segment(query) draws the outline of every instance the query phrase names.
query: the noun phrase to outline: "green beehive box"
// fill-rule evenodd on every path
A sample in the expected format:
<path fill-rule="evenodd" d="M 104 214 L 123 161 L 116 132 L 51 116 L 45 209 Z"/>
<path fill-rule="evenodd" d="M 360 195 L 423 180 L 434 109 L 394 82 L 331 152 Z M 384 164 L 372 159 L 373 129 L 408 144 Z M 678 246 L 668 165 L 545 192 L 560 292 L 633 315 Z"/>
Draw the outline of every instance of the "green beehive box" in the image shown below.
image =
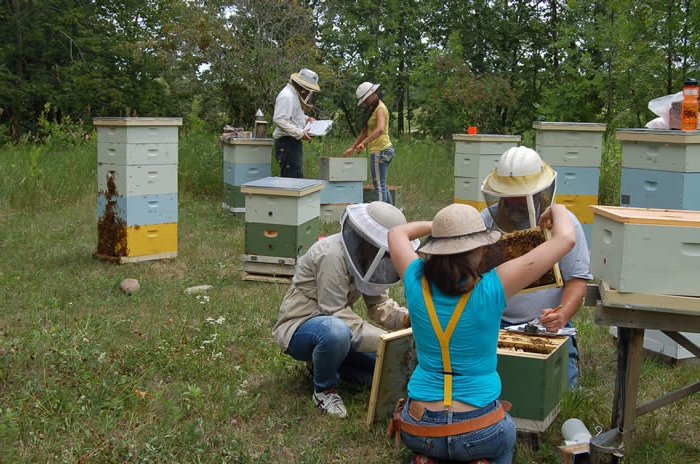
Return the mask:
<path fill-rule="evenodd" d="M 273 256 L 287 258 L 295 258 L 304 254 L 314 242 L 318 239 L 320 231 L 320 218 L 317 217 L 300 225 L 287 225 L 247 222 L 245 224 L 245 253 L 252 255 Z"/>
<path fill-rule="evenodd" d="M 387 187 L 391 194 L 394 204 L 399 210 L 403 210 L 404 206 L 403 190 L 403 186 L 392 185 L 388 185 Z M 376 200 L 376 196 L 373 184 L 363 186 L 363 202 L 368 203 Z"/>
<path fill-rule="evenodd" d="M 569 340 L 567 336 L 541 336 L 501 331 L 499 336 L 498 361 L 498 370 L 502 384 L 501 398 L 512 403 L 510 414 L 514 419 L 518 430 L 537 432 L 546 430 L 558 414 L 561 401 L 567 388 Z"/>
<path fill-rule="evenodd" d="M 222 208 L 238 215 L 243 215 L 245 212 L 245 194 L 240 191 L 240 186 L 236 186 L 224 183 L 223 188 L 223 197 Z"/>

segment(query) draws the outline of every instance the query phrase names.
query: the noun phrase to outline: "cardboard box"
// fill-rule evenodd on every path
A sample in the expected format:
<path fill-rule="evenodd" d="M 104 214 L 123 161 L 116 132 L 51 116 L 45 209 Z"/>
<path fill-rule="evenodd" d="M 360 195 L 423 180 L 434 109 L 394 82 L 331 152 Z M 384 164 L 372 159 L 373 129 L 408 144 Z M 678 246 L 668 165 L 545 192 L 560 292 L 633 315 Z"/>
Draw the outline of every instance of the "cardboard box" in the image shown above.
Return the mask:
<path fill-rule="evenodd" d="M 619 292 L 693 296 L 700 296 L 700 216 L 699 211 L 669 210 L 604 206 L 590 206 L 594 216 L 591 252 L 591 271 L 596 279 L 604 281 Z"/>

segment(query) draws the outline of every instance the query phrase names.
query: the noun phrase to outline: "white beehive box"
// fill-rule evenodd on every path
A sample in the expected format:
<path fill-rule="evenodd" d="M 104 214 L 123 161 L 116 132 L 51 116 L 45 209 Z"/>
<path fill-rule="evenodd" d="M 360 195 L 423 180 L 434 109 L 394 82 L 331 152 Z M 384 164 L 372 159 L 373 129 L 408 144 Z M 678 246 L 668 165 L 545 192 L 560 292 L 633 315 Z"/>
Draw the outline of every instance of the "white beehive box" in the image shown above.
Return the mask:
<path fill-rule="evenodd" d="M 252 138 L 244 139 L 231 139 L 225 142 L 223 146 L 223 160 L 225 163 L 238 164 L 252 164 L 250 165 L 263 164 L 270 165 L 272 157 L 272 147 L 275 142 L 271 139 L 256 139 Z"/>
<path fill-rule="evenodd" d="M 546 162 L 553 166 L 569 166 L 592 167 L 600 166 L 602 151 L 602 139 L 606 124 L 592 123 L 558 122 L 546 122 L 538 121 L 533 123 L 533 127 L 536 131 L 536 150 Z"/>
<path fill-rule="evenodd" d="M 100 118 L 93 118 L 93 124 L 97 129 L 98 142 L 103 143 L 132 144 L 166 144 L 170 143 L 174 144 L 178 144 L 178 127 L 182 125 L 182 118 L 147 118 L 149 117 L 119 118 L 102 117 Z"/>
<path fill-rule="evenodd" d="M 245 202 L 245 222 L 297 226 L 319 217 L 320 205 L 320 192 L 324 185 L 324 180 L 274 177 L 266 177 L 241 185 L 241 192 L 246 195 Z"/>
<path fill-rule="evenodd" d="M 367 178 L 367 158 L 363 157 L 318 157 L 318 177 L 323 180 L 330 181 L 360 181 L 364 182 Z"/>
<path fill-rule="evenodd" d="M 452 138 L 455 145 L 455 155 L 469 154 L 470 155 L 500 155 L 510 148 L 518 146 L 521 140 L 521 136 L 511 135 L 487 134 L 470 135 L 466 134 L 453 134 Z"/>
<path fill-rule="evenodd" d="M 589 207 L 594 214 L 591 253 L 591 270 L 596 280 L 601 280 L 620 292 L 694 296 L 700 296 L 700 212 L 694 211 L 618 207 L 593 205 Z"/>
<path fill-rule="evenodd" d="M 621 129 L 616 131 L 616 139 L 622 142 L 622 168 L 629 168 L 689 173 L 700 172 L 700 132 L 694 132 L 663 130 L 633 129 Z"/>

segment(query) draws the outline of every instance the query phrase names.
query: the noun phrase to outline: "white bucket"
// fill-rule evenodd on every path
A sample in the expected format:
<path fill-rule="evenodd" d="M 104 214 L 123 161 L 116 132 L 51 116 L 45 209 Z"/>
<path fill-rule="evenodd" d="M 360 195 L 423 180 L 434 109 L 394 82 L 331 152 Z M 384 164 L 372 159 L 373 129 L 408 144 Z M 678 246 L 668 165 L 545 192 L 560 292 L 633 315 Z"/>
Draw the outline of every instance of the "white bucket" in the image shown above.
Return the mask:
<path fill-rule="evenodd" d="M 564 437 L 566 445 L 582 443 L 588 443 L 591 438 L 591 434 L 583 422 L 577 418 L 570 418 L 563 423 L 562 428 L 562 433 Z"/>

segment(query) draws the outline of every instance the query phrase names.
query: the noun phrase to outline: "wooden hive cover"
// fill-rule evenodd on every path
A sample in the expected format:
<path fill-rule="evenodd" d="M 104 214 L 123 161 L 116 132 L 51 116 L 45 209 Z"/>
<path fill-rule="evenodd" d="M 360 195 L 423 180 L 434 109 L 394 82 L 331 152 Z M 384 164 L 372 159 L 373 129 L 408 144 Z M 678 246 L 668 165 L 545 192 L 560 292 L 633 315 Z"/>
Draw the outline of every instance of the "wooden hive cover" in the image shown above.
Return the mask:
<path fill-rule="evenodd" d="M 594 213 L 610 219 L 617 222 L 631 224 L 639 224 L 692 227 L 700 227 L 700 211 L 661 209 L 630 207 L 623 207 L 596 205 L 590 205 L 589 207 Z"/>

